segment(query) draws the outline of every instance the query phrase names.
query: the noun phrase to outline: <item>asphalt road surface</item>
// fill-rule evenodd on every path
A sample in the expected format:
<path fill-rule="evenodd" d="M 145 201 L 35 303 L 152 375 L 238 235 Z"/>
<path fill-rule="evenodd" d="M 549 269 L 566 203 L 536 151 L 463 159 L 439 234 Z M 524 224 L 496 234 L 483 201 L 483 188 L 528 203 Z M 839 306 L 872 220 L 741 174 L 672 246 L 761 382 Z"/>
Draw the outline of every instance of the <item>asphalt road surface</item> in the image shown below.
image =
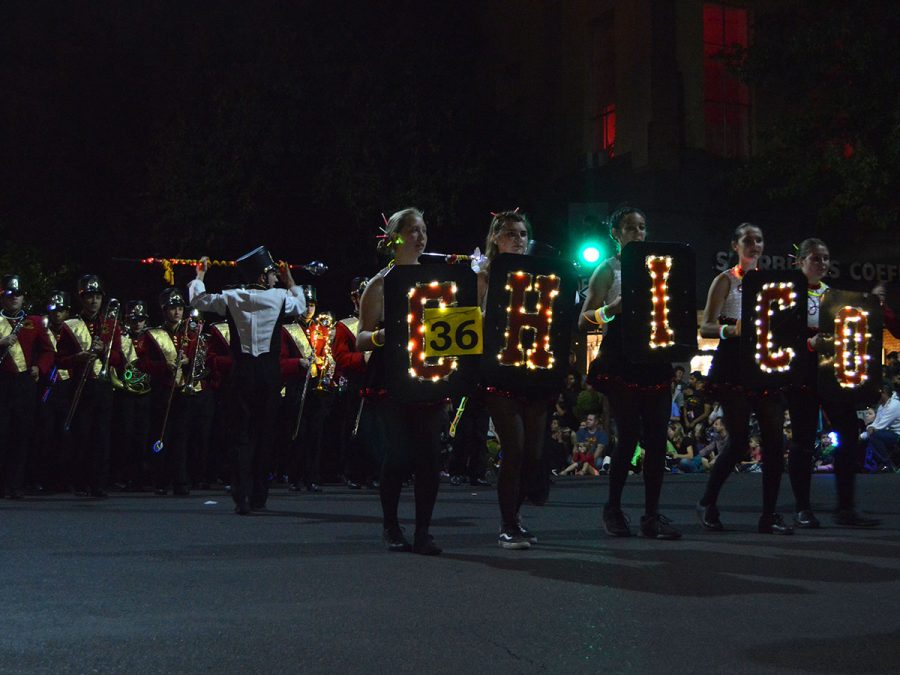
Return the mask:
<path fill-rule="evenodd" d="M 825 527 L 788 537 L 756 534 L 761 476 L 733 475 L 720 500 L 726 533 L 701 532 L 693 506 L 702 491 L 704 476 L 666 476 L 662 509 L 684 532 L 683 540 L 609 539 L 597 526 L 608 483 L 604 477 L 559 479 L 546 507 L 524 507 L 525 522 L 541 541 L 529 551 L 506 551 L 497 547 L 498 511 L 493 489 L 441 486 L 432 532 L 445 553 L 435 559 L 383 551 L 377 493 L 328 486 L 321 495 L 273 490 L 269 514 L 234 516 L 228 495 L 211 491 L 180 498 L 126 493 L 96 502 L 67 495 L 0 502 L 0 672 L 105 673 L 856 673 L 900 672 L 900 475 L 859 476 L 861 509 L 884 520 L 880 529 L 855 530 L 832 527 L 833 477 L 814 476 L 813 501 Z M 636 533 L 643 491 L 639 477 L 630 478 L 624 504 Z M 409 533 L 412 529 L 412 492 L 405 489 L 400 512 Z M 781 512 L 788 516 L 793 507 L 785 478 Z"/>

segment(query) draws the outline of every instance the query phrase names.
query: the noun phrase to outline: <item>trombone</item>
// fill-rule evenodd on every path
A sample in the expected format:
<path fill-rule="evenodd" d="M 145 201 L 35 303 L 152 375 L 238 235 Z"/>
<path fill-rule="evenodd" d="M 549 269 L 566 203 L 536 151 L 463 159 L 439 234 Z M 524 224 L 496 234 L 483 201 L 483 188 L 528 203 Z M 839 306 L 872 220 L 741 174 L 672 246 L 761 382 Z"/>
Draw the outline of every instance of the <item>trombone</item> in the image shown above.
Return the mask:
<path fill-rule="evenodd" d="M 109 364 L 113 344 L 118 324 L 120 303 L 117 299 L 111 298 L 108 303 L 106 312 L 104 316 L 102 326 L 106 326 L 111 318 L 113 322 L 108 342 L 101 363 L 101 367 L 97 374 L 97 380 L 109 381 Z M 84 365 L 83 371 L 71 403 L 64 426 L 64 432 L 69 431 L 89 374 L 93 369 L 94 362 L 99 356 L 97 352 L 92 352 L 91 357 Z"/>
<path fill-rule="evenodd" d="M 188 341 L 189 331 L 191 323 L 188 316 L 183 319 L 181 328 L 182 332 L 182 338 L 180 347 L 176 355 L 172 380 L 164 415 L 161 429 L 158 440 L 153 443 L 152 448 L 153 452 L 158 454 L 164 449 L 164 437 L 175 391 L 178 385 L 178 377 L 181 367 L 181 362 L 185 355 L 186 347 Z"/>

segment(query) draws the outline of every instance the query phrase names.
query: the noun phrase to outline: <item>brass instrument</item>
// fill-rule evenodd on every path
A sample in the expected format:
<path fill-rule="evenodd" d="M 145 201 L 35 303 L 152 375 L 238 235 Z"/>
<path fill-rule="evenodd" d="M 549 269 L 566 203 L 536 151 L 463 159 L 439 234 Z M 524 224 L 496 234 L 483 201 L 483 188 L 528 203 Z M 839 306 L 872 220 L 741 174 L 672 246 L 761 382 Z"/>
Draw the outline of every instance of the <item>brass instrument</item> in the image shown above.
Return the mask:
<path fill-rule="evenodd" d="M 190 316 L 192 328 L 197 332 L 197 343 L 191 365 L 189 378 L 186 384 L 182 386 L 181 392 L 184 394 L 195 394 L 201 392 L 202 382 L 209 374 L 209 369 L 207 365 L 208 343 L 208 336 L 202 332 L 204 323 L 198 310 L 193 309 Z"/>
<path fill-rule="evenodd" d="M 108 303 L 106 312 L 101 326 L 105 326 L 112 317 L 113 323 L 100 372 L 99 372 L 96 379 L 101 379 L 101 375 L 106 369 L 106 380 L 109 380 L 108 367 L 116 329 L 118 325 L 119 309 L 120 304 L 117 299 L 111 298 Z M 91 358 L 84 363 L 82 374 L 72 400 L 64 426 L 64 432 L 69 431 L 89 374 L 93 369 L 94 362 L 98 357 L 97 352 L 92 352 Z"/>
<path fill-rule="evenodd" d="M 24 326 L 27 315 L 24 310 L 20 310 L 15 317 L 3 317 L 9 319 L 14 319 L 17 321 L 13 326 L 9 335 L 11 337 L 16 337 Z M 11 350 L 13 343 L 10 343 L 2 354 L 0 354 L 0 363 L 1 365 Z"/>
<path fill-rule="evenodd" d="M 152 448 L 154 453 L 158 453 L 162 451 L 164 447 L 164 437 L 175 391 L 177 387 L 178 379 L 178 374 L 181 368 L 181 362 L 184 357 L 191 321 L 185 318 L 182 322 L 182 336 L 181 345 L 176 355 L 175 362 L 175 370 L 173 374 L 172 383 L 169 393 L 160 433 L 158 440 L 153 443 Z"/>
<path fill-rule="evenodd" d="M 143 395 L 151 392 L 151 382 L 149 374 L 143 372 L 137 366 L 136 358 L 126 364 L 123 369 L 121 376 L 113 369 L 110 373 L 110 379 L 114 388 L 132 395 Z M 129 335 L 133 345 L 137 336 L 131 335 L 129 330 Z M 126 359 L 129 354 L 125 353 Z"/>
<path fill-rule="evenodd" d="M 110 361 L 116 328 L 118 327 L 119 311 L 119 302 L 116 298 L 111 298 L 108 303 L 106 315 L 103 320 L 105 326 L 111 312 L 113 313 L 113 323 L 110 338 L 107 344 L 101 363 L 101 368 L 97 376 L 97 380 L 107 381 L 111 381 L 110 374 Z"/>
<path fill-rule="evenodd" d="M 324 366 L 320 372 L 316 390 L 320 392 L 327 391 L 336 391 L 340 386 L 340 382 L 334 379 L 336 363 L 333 357 L 331 346 L 334 336 L 334 330 L 335 322 L 333 317 L 329 312 L 324 312 L 318 318 L 318 324 L 317 333 L 321 328 L 327 332 L 324 349 Z"/>
<path fill-rule="evenodd" d="M 110 374 L 110 379 L 114 388 L 131 394 L 142 395 L 151 392 L 151 387 L 150 376 L 142 371 L 137 367 L 136 363 L 132 361 L 126 365 L 120 378 L 113 369 Z"/>

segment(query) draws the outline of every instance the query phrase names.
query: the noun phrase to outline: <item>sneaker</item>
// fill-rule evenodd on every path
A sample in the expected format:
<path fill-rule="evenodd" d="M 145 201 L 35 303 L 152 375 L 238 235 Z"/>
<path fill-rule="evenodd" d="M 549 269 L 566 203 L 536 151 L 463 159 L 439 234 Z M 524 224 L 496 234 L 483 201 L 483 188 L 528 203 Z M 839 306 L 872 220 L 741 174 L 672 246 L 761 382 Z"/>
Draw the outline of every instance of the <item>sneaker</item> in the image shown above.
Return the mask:
<path fill-rule="evenodd" d="M 881 524 L 881 520 L 863 516 L 853 509 L 839 509 L 834 513 L 833 520 L 836 525 L 848 527 L 876 527 Z"/>
<path fill-rule="evenodd" d="M 820 526 L 820 522 L 810 509 L 804 509 L 795 514 L 794 521 L 794 527 L 800 529 L 818 529 Z"/>
<path fill-rule="evenodd" d="M 519 534 L 523 537 L 531 544 L 537 544 L 538 540 L 536 536 L 526 528 L 522 525 L 521 517 L 517 514 L 516 527 Z"/>
<path fill-rule="evenodd" d="M 719 511 L 715 504 L 703 505 L 698 503 L 696 509 L 699 521 L 704 528 L 710 531 L 723 531 L 724 527 L 720 519 Z"/>
<path fill-rule="evenodd" d="M 640 531 L 642 536 L 655 539 L 664 540 L 673 540 L 680 539 L 682 535 L 672 524 L 671 520 L 665 516 L 659 514 L 643 515 L 640 522 Z"/>
<path fill-rule="evenodd" d="M 793 535 L 793 528 L 787 525 L 780 514 L 775 513 L 773 514 L 765 514 L 761 515 L 758 524 L 758 532 L 766 534 L 789 535 Z"/>
<path fill-rule="evenodd" d="M 512 550 L 528 549 L 531 545 L 529 540 L 524 536 L 516 526 L 502 528 L 498 537 L 498 545 L 502 548 Z"/>
<path fill-rule="evenodd" d="M 412 551 L 417 554 L 428 556 L 435 556 L 442 553 L 442 549 L 435 544 L 431 535 L 426 533 L 416 533 L 412 547 Z"/>
<path fill-rule="evenodd" d="M 384 528 L 383 535 L 383 541 L 386 547 L 389 552 L 407 552 L 412 550 L 411 544 L 405 537 L 403 529 L 398 526 Z"/>
<path fill-rule="evenodd" d="M 617 537 L 627 537 L 631 535 L 628 517 L 619 509 L 614 509 L 605 503 L 602 513 L 603 527 L 607 535 Z"/>

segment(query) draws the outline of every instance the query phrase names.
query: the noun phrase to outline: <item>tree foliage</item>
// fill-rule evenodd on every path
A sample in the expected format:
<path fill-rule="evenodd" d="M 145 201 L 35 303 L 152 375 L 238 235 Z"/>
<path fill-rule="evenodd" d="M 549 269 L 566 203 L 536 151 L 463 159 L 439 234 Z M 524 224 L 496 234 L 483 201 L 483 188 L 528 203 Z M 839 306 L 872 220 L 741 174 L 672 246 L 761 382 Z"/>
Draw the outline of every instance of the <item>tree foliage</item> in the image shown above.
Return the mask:
<path fill-rule="evenodd" d="M 866 224 L 886 227 L 894 225 L 900 212 L 900 68 L 892 55 L 900 28 L 900 16 L 893 2 L 843 2 L 835 0 L 808 0 L 776 4 L 775 9 L 757 14 L 751 47 L 733 55 L 732 63 L 742 78 L 756 89 L 761 105 L 773 106 L 775 114 L 761 122 L 757 132 L 758 150 L 741 175 L 744 185 L 763 188 L 775 199 L 800 201 L 813 206 L 821 224 Z"/>

